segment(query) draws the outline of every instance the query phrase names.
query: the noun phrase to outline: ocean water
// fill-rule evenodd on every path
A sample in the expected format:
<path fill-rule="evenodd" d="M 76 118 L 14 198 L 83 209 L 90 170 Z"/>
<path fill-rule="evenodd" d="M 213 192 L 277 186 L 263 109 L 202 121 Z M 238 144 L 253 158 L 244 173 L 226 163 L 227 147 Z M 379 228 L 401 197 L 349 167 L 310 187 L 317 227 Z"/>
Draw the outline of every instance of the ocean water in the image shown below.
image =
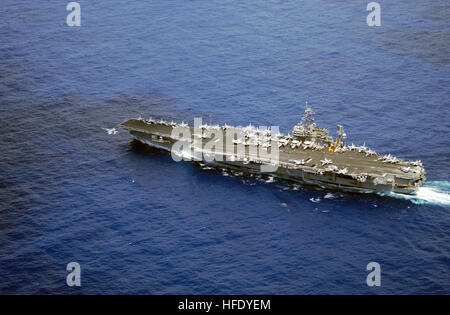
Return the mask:
<path fill-rule="evenodd" d="M 382 26 L 367 27 L 367 1 L 291 0 L 245 1 L 81 1 L 81 27 L 66 26 L 66 3 L 59 1 L 2 1 L 0 11 L 0 293 L 83 294 L 110 293 L 191 294 L 321 294 L 450 293 L 450 108 L 450 6 L 448 1 L 380 1 Z M 263 178 L 241 176 L 187 162 L 176 163 L 167 154 L 132 141 L 126 131 L 110 136 L 104 131 L 131 117 L 161 117 L 192 122 L 194 117 L 235 125 L 277 125 L 286 134 L 300 120 L 306 100 L 314 108 L 317 123 L 335 135 L 336 123 L 344 124 L 349 141 L 406 159 L 422 160 L 427 172 L 427 181 L 417 196 L 352 194 L 291 185 Z M 66 265 L 73 261 L 81 264 L 81 287 L 66 286 Z M 366 286 L 366 265 L 373 261 L 381 264 L 381 287 Z"/>

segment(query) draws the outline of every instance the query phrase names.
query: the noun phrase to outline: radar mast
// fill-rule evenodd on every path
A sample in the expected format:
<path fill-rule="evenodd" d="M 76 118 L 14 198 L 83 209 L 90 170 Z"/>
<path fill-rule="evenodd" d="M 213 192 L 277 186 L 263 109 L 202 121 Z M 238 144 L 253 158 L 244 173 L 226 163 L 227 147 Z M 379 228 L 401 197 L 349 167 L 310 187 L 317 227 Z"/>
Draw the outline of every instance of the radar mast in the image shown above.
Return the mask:
<path fill-rule="evenodd" d="M 314 121 L 313 112 L 310 106 L 308 106 L 308 102 L 306 100 L 306 106 L 303 118 L 302 119 L 306 128 L 309 129 L 312 124 L 314 124 Z"/>

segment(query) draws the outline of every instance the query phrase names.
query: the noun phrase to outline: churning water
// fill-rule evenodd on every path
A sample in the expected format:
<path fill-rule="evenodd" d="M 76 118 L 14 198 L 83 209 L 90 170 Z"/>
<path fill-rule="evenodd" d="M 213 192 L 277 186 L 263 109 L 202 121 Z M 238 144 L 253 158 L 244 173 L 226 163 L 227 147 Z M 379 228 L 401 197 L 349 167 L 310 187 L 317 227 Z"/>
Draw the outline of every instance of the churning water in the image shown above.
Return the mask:
<path fill-rule="evenodd" d="M 392 193 L 391 195 L 398 198 L 401 198 L 412 201 L 414 203 L 419 204 L 423 204 L 427 203 L 445 206 L 450 206 L 450 183 L 445 181 L 435 181 L 433 182 L 427 182 L 424 186 L 420 187 L 415 195 L 408 195 Z"/>

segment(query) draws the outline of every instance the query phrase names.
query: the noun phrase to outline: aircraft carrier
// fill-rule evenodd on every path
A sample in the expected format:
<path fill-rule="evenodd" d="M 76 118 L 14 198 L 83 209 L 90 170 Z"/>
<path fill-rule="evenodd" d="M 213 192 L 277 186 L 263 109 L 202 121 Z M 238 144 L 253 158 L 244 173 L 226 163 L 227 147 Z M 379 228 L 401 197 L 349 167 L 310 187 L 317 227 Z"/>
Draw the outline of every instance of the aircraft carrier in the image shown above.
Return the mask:
<path fill-rule="evenodd" d="M 326 129 L 317 127 L 311 108 L 307 106 L 302 121 L 293 128 L 292 134 L 285 135 L 268 128 L 257 128 L 251 125 L 245 127 L 219 126 L 201 124 L 196 126 L 160 120 L 138 118 L 125 121 L 118 126 L 129 131 L 136 139 L 153 147 L 169 151 L 176 161 L 182 160 L 194 160 L 211 165 L 238 170 L 244 173 L 263 173 L 275 177 L 304 184 L 348 191 L 367 192 L 391 192 L 407 194 L 414 194 L 425 179 L 425 171 L 421 161 L 405 161 L 390 155 L 381 155 L 363 145 L 359 146 L 345 144 L 347 136 L 341 124 L 336 127 L 338 135 L 334 141 Z"/>

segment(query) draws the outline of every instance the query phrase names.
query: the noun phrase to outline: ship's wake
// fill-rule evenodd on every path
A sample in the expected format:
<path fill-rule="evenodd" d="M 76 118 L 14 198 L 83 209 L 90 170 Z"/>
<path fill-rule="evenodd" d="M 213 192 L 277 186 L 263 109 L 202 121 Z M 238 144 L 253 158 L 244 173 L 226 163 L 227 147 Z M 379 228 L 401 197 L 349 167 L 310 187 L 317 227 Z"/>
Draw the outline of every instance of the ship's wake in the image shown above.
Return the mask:
<path fill-rule="evenodd" d="M 446 207 L 450 207 L 450 182 L 446 181 L 430 181 L 421 186 L 415 194 L 409 194 L 377 192 L 378 195 L 391 197 L 399 199 L 408 200 L 415 204 L 432 204 Z M 212 166 L 213 165 L 208 166 L 203 163 L 199 163 L 203 170 L 209 170 L 222 169 L 222 176 L 229 176 L 233 177 L 238 176 L 245 176 L 243 172 Z M 264 176 L 264 174 L 255 175 L 251 174 L 247 174 L 248 177 L 255 177 L 259 182 L 268 183 L 276 182 L 281 179 L 272 176 Z M 299 185 L 288 181 L 284 182 L 293 189 L 291 190 L 299 190 Z M 336 194 L 328 193 L 322 198 L 327 199 L 331 199 L 338 198 Z M 321 198 L 310 198 L 310 201 L 315 202 L 319 202 Z M 243 182 L 250 185 L 255 185 L 255 183 L 244 180 Z M 376 193 L 372 191 L 369 193 Z M 314 187 L 314 188 L 318 189 L 320 188 Z M 348 191 L 353 193 L 352 191 Z"/>
<path fill-rule="evenodd" d="M 450 182 L 446 181 L 433 181 L 429 182 L 426 182 L 425 185 L 419 188 L 416 194 L 412 195 L 401 194 L 397 193 L 391 193 L 388 195 L 397 198 L 409 200 L 416 204 L 435 204 L 443 206 L 450 206 Z"/>

